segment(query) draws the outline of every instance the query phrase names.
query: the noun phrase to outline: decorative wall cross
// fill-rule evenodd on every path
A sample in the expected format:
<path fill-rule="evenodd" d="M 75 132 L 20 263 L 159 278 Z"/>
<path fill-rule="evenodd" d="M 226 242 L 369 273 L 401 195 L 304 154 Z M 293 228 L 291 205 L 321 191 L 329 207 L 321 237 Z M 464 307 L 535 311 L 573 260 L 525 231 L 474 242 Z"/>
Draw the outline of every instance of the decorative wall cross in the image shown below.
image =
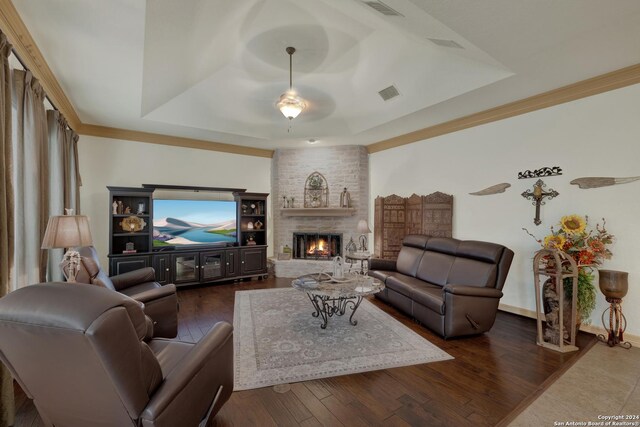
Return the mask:
<path fill-rule="evenodd" d="M 535 225 L 541 225 L 540 214 L 540 206 L 545 204 L 544 199 L 546 196 L 549 200 L 559 195 L 559 193 L 553 189 L 549 189 L 546 192 L 543 188 L 547 185 L 540 179 L 533 185 L 533 191 L 529 190 L 522 193 L 523 197 L 529 200 L 532 200 L 532 204 L 536 206 L 536 211 L 534 221 Z"/>

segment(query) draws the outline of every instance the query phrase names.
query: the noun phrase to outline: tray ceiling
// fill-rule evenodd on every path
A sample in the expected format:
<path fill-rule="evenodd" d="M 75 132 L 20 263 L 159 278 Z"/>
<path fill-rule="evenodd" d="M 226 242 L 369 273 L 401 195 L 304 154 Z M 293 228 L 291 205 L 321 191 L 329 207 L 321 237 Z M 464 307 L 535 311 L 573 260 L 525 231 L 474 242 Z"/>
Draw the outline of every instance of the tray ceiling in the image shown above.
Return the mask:
<path fill-rule="evenodd" d="M 13 0 L 19 12 L 80 117 L 86 123 L 272 149 L 299 145 L 310 137 L 328 144 L 369 144 L 640 62 L 640 1 L 618 0 L 615 5 L 597 0 L 484 0 L 384 0 L 400 16 L 386 16 L 360 0 L 181 0 L 112 0 L 100 3 L 80 0 L 52 0 L 45 2 Z M 289 125 L 274 104 L 288 87 L 288 46 L 294 46 L 293 84 L 309 107 Z M 385 102 L 378 93 L 393 84 L 400 95 Z"/>

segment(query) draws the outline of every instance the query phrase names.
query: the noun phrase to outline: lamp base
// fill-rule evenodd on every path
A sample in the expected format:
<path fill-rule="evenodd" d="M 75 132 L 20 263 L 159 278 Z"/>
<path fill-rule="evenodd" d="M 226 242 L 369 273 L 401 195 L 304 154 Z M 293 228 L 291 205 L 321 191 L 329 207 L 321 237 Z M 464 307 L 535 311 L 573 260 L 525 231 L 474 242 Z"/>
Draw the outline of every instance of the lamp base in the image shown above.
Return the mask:
<path fill-rule="evenodd" d="M 80 268 L 81 257 L 79 252 L 75 250 L 68 250 L 63 257 L 63 261 L 60 263 L 60 267 L 67 282 L 74 283 L 76 282 L 76 278 Z"/>
<path fill-rule="evenodd" d="M 623 334 L 626 329 L 626 318 L 622 312 L 622 306 L 621 308 L 622 298 L 605 298 L 610 303 L 610 307 L 605 310 L 602 315 L 602 324 L 608 332 L 608 336 L 601 334 L 597 335 L 598 340 L 607 343 L 608 346 L 613 347 L 617 345 L 627 349 L 631 348 L 633 344 L 624 341 Z M 605 316 L 609 311 L 609 324 L 608 329 L 605 323 Z"/>
<path fill-rule="evenodd" d="M 360 246 L 359 250 L 363 252 L 367 252 L 368 251 L 367 246 L 367 236 L 364 234 L 363 234 L 359 236 L 359 240 Z"/>

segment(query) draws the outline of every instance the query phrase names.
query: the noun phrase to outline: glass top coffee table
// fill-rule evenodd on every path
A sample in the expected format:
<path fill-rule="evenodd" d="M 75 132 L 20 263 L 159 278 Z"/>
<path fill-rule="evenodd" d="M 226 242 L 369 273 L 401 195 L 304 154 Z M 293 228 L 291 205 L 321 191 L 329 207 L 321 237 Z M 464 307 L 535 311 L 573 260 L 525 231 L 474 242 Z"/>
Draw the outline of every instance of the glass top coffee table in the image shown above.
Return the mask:
<path fill-rule="evenodd" d="M 351 308 L 351 314 L 348 321 L 353 325 L 357 325 L 357 320 L 353 320 L 354 314 L 365 296 L 374 294 L 384 289 L 384 284 L 378 279 L 352 272 L 341 279 L 336 279 L 326 273 L 303 275 L 292 281 L 292 286 L 297 289 L 306 293 L 315 310 L 312 314 L 313 317 L 320 317 L 322 321 L 321 328 L 325 329 L 330 317 L 343 315 Z"/>

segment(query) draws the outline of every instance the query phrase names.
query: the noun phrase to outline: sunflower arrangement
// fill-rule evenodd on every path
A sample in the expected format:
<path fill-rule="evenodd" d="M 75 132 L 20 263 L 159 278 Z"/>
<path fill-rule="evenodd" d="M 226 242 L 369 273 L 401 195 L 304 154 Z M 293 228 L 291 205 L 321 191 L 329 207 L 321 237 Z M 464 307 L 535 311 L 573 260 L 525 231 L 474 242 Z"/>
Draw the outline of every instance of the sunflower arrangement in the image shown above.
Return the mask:
<path fill-rule="evenodd" d="M 557 249 L 565 252 L 575 260 L 579 268 L 578 285 L 578 311 L 582 319 L 587 320 L 595 307 L 596 290 L 593 284 L 594 276 L 591 269 L 598 267 L 607 259 L 611 259 L 612 253 L 607 247 L 614 242 L 614 236 L 606 230 L 606 220 L 602 218 L 602 225 L 596 224 L 595 229 L 589 229 L 588 224 L 589 217 L 573 214 L 562 217 L 558 225 L 550 228 L 551 233 L 542 239 L 538 239 L 526 229 L 523 229 L 538 242 L 545 249 Z M 570 299 L 572 289 L 570 280 L 565 279 L 564 285 L 566 294 Z"/>

